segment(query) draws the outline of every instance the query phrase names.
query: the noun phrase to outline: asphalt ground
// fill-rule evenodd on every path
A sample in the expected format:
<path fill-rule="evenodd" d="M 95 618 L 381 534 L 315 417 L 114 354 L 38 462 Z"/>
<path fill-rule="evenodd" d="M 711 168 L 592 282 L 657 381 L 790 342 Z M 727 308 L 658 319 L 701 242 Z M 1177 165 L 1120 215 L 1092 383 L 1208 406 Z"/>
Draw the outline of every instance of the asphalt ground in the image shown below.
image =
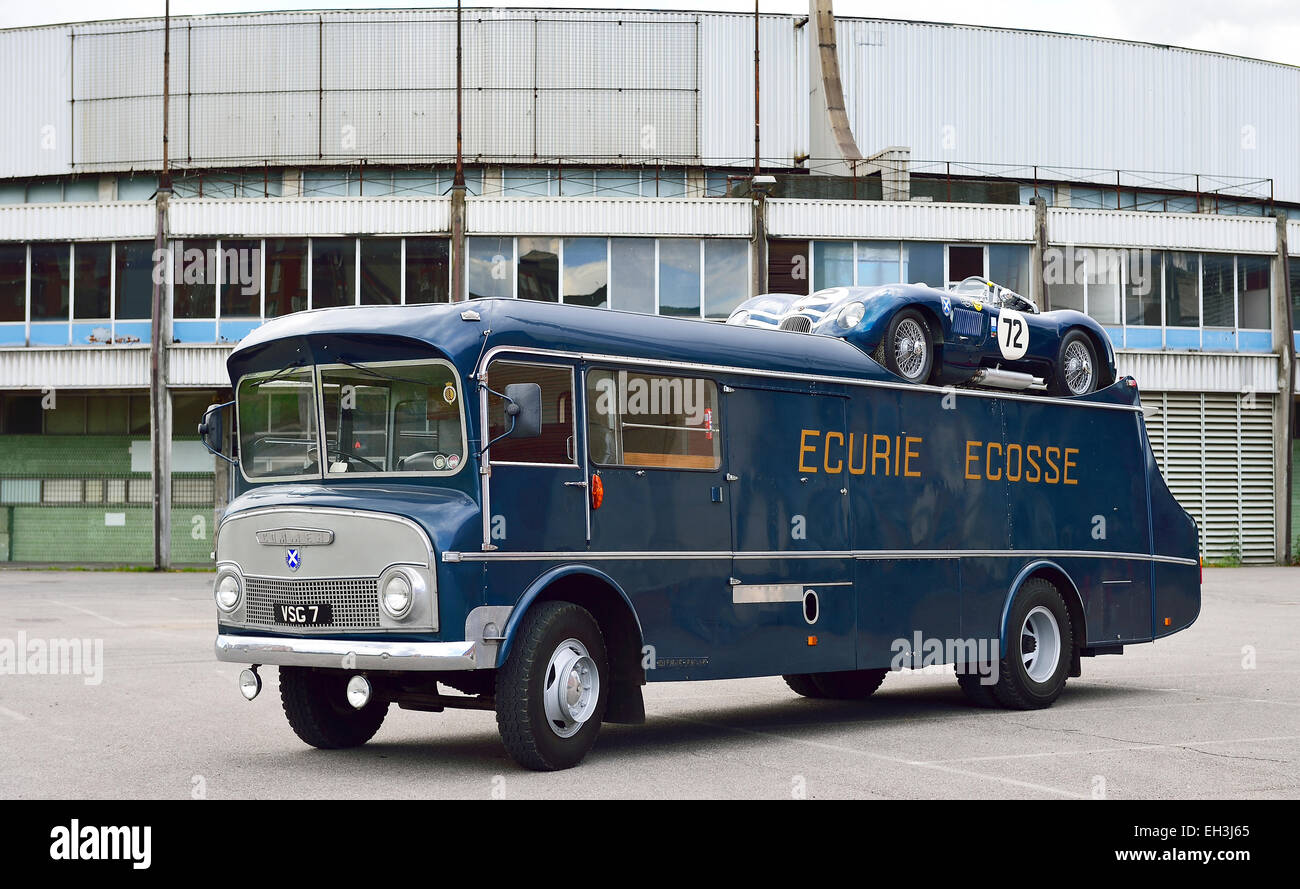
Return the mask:
<path fill-rule="evenodd" d="M 449 710 L 440 714 L 393 710 L 372 743 L 356 750 L 325 752 L 306 747 L 292 734 L 281 711 L 274 668 L 264 668 L 265 691 L 250 704 L 237 692 L 238 665 L 217 663 L 212 652 L 215 623 L 210 573 L 0 570 L 0 640 L 87 640 L 92 654 L 81 675 L 0 674 L 0 798 L 772 798 L 1295 798 L 1300 790 L 1300 568 L 1206 569 L 1201 617 L 1191 629 L 1159 643 L 1129 647 L 1124 655 L 1089 659 L 1052 708 L 1027 713 L 967 707 L 950 670 L 892 673 L 876 695 L 864 702 L 815 701 L 794 696 L 779 677 L 646 686 L 646 725 L 606 727 L 583 765 L 557 774 L 521 770 L 503 751 L 492 712 Z"/>

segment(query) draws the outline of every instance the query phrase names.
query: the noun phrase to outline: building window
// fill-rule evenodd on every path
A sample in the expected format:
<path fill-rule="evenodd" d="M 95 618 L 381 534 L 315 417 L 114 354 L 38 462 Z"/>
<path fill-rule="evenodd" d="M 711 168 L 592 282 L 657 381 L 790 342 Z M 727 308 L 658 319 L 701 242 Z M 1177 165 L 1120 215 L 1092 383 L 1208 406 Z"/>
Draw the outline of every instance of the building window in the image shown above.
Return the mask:
<path fill-rule="evenodd" d="M 737 239 L 705 239 L 704 244 L 704 317 L 724 320 L 749 296 L 749 241 Z"/>
<path fill-rule="evenodd" d="M 400 304 L 402 300 L 401 286 L 402 254 L 402 241 L 398 238 L 362 238 L 360 242 L 361 263 L 360 268 L 360 303 L 371 305 L 376 304 L 391 305 Z"/>
<path fill-rule="evenodd" d="M 111 313 L 111 259 L 112 245 L 108 243 L 79 243 L 74 248 L 74 318 L 79 319 L 109 320 Z"/>
<path fill-rule="evenodd" d="M 1162 275 L 1163 253 L 1149 250 L 1128 250 L 1126 261 L 1124 290 L 1125 310 L 1125 321 L 1127 325 L 1159 327 L 1162 323 L 1161 314 Z"/>
<path fill-rule="evenodd" d="M 1271 330 L 1270 259 L 1266 257 L 1252 256 L 1238 256 L 1237 261 L 1238 324 L 1241 329 Z"/>
<path fill-rule="evenodd" d="M 659 304 L 659 313 L 663 315 L 700 317 L 701 293 L 700 243 L 697 239 L 666 238 L 659 240 Z"/>
<path fill-rule="evenodd" d="M 942 287 L 944 282 L 944 245 L 939 243 L 925 242 L 904 242 L 902 246 L 902 267 L 903 277 L 906 283 L 928 285 L 934 287 Z"/>
<path fill-rule="evenodd" d="M 309 246 L 306 238 L 267 238 L 263 246 L 266 252 L 265 317 L 276 317 L 307 309 L 308 305 L 307 287 Z"/>
<path fill-rule="evenodd" d="M 468 263 L 467 284 L 469 298 L 508 298 L 512 296 L 514 265 L 514 238 L 502 238 L 472 237 L 466 239 Z"/>
<path fill-rule="evenodd" d="M 173 278 L 174 317 L 178 319 L 215 319 L 216 312 L 217 242 L 213 240 L 187 239 L 173 242 L 173 248 L 178 258 L 175 262 Z"/>
<path fill-rule="evenodd" d="M 1181 252 L 1167 252 L 1164 256 L 1164 274 L 1166 327 L 1200 327 L 1199 293 L 1200 269 L 1200 254 Z"/>
<path fill-rule="evenodd" d="M 545 168 L 525 168 L 507 167 L 502 170 L 502 194 L 506 196 L 550 196 L 550 171 Z"/>
<path fill-rule="evenodd" d="M 260 240 L 234 239 L 220 241 L 220 313 L 223 318 L 256 318 L 261 316 L 261 304 L 262 249 Z"/>
<path fill-rule="evenodd" d="M 134 241 L 115 243 L 115 303 L 116 319 L 151 319 L 154 268 L 153 255 L 154 243 L 149 241 Z"/>
<path fill-rule="evenodd" d="M 1234 269 L 1234 257 L 1217 254 L 1203 254 L 1202 261 L 1203 308 L 1205 327 L 1231 328 L 1235 326 Z"/>
<path fill-rule="evenodd" d="M 607 240 L 603 238 L 566 238 L 563 242 L 563 273 L 562 298 L 565 303 L 603 308 L 608 306 L 608 259 Z"/>
<path fill-rule="evenodd" d="M 555 303 L 559 301 L 559 238 L 521 237 L 518 241 L 518 267 L 517 298 Z"/>
<path fill-rule="evenodd" d="M 1290 294 L 1292 309 L 1292 319 L 1293 331 L 1300 332 L 1300 257 L 1290 256 L 1288 262 Z M 1300 412 L 1296 412 L 1299 417 Z"/>
<path fill-rule="evenodd" d="M 981 246 L 965 246 L 951 245 L 947 247 L 948 259 L 947 279 L 948 283 L 958 283 L 969 277 L 985 277 L 985 248 Z"/>
<path fill-rule="evenodd" d="M 988 279 L 1008 288 L 1028 298 L 1034 298 L 1031 270 L 1032 248 L 1024 245 L 990 244 L 988 248 Z"/>
<path fill-rule="evenodd" d="M 312 308 L 333 307 L 354 304 L 356 257 L 356 240 L 349 238 L 314 238 L 311 243 L 311 297 L 310 304 Z"/>
<path fill-rule="evenodd" d="M 31 249 L 32 279 L 31 284 L 31 320 L 69 320 L 70 245 L 65 244 L 32 244 Z"/>
<path fill-rule="evenodd" d="M 768 242 L 768 284 L 771 292 L 805 295 L 809 292 L 809 253 L 810 243 L 806 241 L 793 241 L 773 240 Z"/>
<path fill-rule="evenodd" d="M 620 311 L 653 314 L 656 310 L 656 242 L 652 239 L 624 238 L 611 238 L 611 308 Z"/>
<path fill-rule="evenodd" d="M 814 266 L 813 291 L 834 287 L 849 286 L 854 285 L 854 242 L 832 241 L 816 241 L 813 245 Z"/>
<path fill-rule="evenodd" d="M 874 286 L 901 282 L 900 259 L 900 243 L 895 241 L 878 242 L 870 241 L 857 242 L 856 251 L 856 283 L 860 286 Z"/>
<path fill-rule="evenodd" d="M 448 240 L 431 238 L 409 238 L 405 240 L 406 263 L 406 289 L 405 300 L 407 304 L 446 303 L 450 301 L 450 249 Z"/>
<path fill-rule="evenodd" d="M 7 243 L 0 245 L 0 322 L 22 322 L 26 320 L 26 304 L 27 248 L 25 244 Z"/>

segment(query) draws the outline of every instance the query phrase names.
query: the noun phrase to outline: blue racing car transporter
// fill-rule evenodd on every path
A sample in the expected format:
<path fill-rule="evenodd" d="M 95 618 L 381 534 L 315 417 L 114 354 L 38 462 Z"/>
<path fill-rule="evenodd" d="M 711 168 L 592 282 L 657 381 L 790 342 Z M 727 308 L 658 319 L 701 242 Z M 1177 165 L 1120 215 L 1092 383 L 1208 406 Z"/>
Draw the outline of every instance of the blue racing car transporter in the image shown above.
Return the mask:
<path fill-rule="evenodd" d="M 294 732 L 312 746 L 335 748 L 365 743 L 389 709 L 495 708 L 504 745 L 525 766 L 547 770 L 575 765 L 589 751 L 602 721 L 641 722 L 643 682 L 782 675 L 800 695 L 843 698 L 869 696 L 891 667 L 955 662 L 962 687 L 974 702 L 1020 708 L 1049 706 L 1081 661 L 1189 627 L 1200 610 L 1197 528 L 1168 491 L 1151 454 L 1135 383 L 1128 377 L 1089 395 L 1068 399 L 907 384 L 844 339 L 511 300 L 446 305 L 317 310 L 270 321 L 245 339 L 228 360 L 236 397 L 239 494 L 218 527 L 217 553 L 218 658 L 254 666 L 240 677 L 250 700 L 262 687 L 257 665 L 278 664 L 282 703 Z M 205 419 L 205 439 L 220 442 L 219 411 Z"/>

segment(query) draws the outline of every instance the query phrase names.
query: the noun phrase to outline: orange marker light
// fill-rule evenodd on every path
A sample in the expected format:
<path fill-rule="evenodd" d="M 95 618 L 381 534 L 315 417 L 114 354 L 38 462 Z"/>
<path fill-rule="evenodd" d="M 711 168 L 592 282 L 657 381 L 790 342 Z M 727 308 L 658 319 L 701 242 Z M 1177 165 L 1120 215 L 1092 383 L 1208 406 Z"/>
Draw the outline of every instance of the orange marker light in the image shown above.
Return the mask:
<path fill-rule="evenodd" d="M 599 475 L 593 475 L 590 482 L 591 488 L 591 508 L 595 510 L 600 508 L 603 502 L 604 493 L 603 490 L 603 483 Z"/>
<path fill-rule="evenodd" d="M 1171 626 L 1171 618 L 1166 617 L 1164 620 L 1164 625 L 1167 627 Z"/>
<path fill-rule="evenodd" d="M 818 637 L 814 635 L 807 636 L 807 642 L 808 646 L 816 646 L 818 643 Z"/>

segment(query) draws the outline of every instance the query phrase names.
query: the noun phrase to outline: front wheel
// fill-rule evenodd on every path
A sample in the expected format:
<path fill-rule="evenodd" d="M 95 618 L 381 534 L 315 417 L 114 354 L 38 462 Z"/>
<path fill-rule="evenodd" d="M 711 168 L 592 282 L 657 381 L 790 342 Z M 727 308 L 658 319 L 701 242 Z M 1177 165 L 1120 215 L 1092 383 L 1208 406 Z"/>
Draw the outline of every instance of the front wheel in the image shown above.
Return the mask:
<path fill-rule="evenodd" d="M 1074 396 L 1087 394 L 1099 388 L 1101 376 L 1097 354 L 1090 337 L 1078 330 L 1070 330 L 1062 340 L 1052 380 L 1053 395 Z"/>
<path fill-rule="evenodd" d="M 565 769 L 578 764 L 594 744 L 604 714 L 608 695 L 608 662 L 603 637 L 595 619 L 583 607 L 567 602 L 544 602 L 530 610 L 518 632 L 506 662 L 495 677 L 498 730 L 508 753 L 525 768 L 541 771 Z"/>
<path fill-rule="evenodd" d="M 299 667 L 280 666 L 278 673 L 282 705 L 289 724 L 297 736 L 307 744 L 322 749 L 343 749 L 363 745 L 372 738 L 384 721 L 390 703 L 378 695 L 373 695 L 364 707 L 356 709 L 346 700 L 347 683 L 352 674 L 342 671 L 325 671 Z"/>
<path fill-rule="evenodd" d="M 888 369 L 909 382 L 924 383 L 929 380 L 934 364 L 934 351 L 933 340 L 929 324 L 922 313 L 914 309 L 905 309 L 895 314 L 891 320 L 879 353 Z"/>

